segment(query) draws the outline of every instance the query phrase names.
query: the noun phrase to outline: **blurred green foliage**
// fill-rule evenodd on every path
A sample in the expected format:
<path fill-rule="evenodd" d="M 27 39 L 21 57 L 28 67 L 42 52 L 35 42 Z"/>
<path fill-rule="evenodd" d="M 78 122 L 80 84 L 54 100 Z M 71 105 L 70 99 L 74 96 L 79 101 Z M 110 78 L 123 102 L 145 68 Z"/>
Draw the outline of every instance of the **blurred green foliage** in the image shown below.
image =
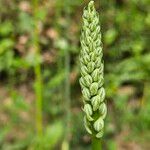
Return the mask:
<path fill-rule="evenodd" d="M 70 65 L 71 71 L 68 79 L 71 83 L 71 129 L 70 138 L 72 150 L 90 149 L 90 138 L 86 133 L 83 126 L 83 118 L 81 109 L 82 105 L 80 88 L 78 81 L 79 76 L 78 57 L 80 47 L 79 40 L 80 34 L 82 10 L 89 0 L 63 0 L 51 0 L 39 1 L 38 10 L 34 16 L 32 1 L 24 0 L 0 0 L 0 103 L 0 149 L 3 150 L 38 150 L 60 149 L 65 129 L 65 87 L 66 67 L 65 60 L 67 52 L 71 59 Z M 150 146 L 149 142 L 150 138 L 150 121 L 149 117 L 150 107 L 149 101 L 150 94 L 149 90 L 150 86 L 150 51 L 149 47 L 150 39 L 150 5 L 149 0 L 95 0 L 97 9 L 100 14 L 101 25 L 105 65 L 105 85 L 107 94 L 108 112 L 105 135 L 103 145 L 106 150 L 112 150 L 121 149 L 125 146 L 127 150 L 138 149 L 149 150 Z M 42 77 L 44 85 L 43 90 L 43 96 L 44 102 L 43 106 L 44 126 L 44 137 L 37 137 L 35 134 L 35 114 L 34 75 L 34 66 L 39 62 L 42 68 Z M 35 19 L 38 20 L 39 43 L 41 55 L 35 58 L 33 43 L 33 31 L 35 28 L 34 23 Z"/>

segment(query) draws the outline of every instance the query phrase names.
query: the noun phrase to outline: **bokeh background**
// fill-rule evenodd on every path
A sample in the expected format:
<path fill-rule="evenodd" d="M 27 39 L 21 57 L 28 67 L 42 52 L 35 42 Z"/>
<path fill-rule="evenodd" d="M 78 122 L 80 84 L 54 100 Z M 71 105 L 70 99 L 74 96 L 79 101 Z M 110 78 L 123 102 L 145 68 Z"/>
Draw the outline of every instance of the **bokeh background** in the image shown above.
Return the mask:
<path fill-rule="evenodd" d="M 78 59 L 80 48 L 80 34 L 82 22 L 82 11 L 84 7 L 89 1 L 83 0 L 0 0 L 0 150 L 45 150 L 58 149 L 66 150 L 69 141 L 71 150 L 89 150 L 91 142 L 90 138 L 83 126 L 82 97 L 78 80 L 80 76 Z M 108 113 L 105 125 L 105 134 L 103 140 L 103 149 L 108 150 L 150 150 L 150 58 L 150 0 L 95 0 L 95 5 L 100 15 L 105 67 L 105 77 L 106 99 L 108 109 Z"/>

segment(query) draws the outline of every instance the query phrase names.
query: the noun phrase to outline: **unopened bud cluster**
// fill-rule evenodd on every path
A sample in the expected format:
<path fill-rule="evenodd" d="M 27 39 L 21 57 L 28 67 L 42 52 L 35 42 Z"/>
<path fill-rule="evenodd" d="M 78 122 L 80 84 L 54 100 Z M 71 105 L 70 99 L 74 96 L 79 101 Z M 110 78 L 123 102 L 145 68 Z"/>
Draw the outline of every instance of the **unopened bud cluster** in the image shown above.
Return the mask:
<path fill-rule="evenodd" d="M 80 83 L 82 91 L 83 96 L 84 106 L 83 110 L 85 113 L 84 121 L 85 127 L 88 132 L 89 133 L 97 137 L 97 138 L 101 138 L 103 134 L 104 128 L 104 119 L 106 115 L 107 111 L 107 108 L 105 102 L 104 104 L 105 94 L 105 89 L 103 88 L 104 80 L 103 74 L 104 66 L 102 59 L 103 54 L 102 50 L 101 35 L 99 21 L 99 16 L 95 9 L 94 5 L 94 1 L 90 1 L 87 8 L 84 9 L 83 16 L 83 25 L 81 35 L 81 49 L 80 58 L 81 74 Z"/>

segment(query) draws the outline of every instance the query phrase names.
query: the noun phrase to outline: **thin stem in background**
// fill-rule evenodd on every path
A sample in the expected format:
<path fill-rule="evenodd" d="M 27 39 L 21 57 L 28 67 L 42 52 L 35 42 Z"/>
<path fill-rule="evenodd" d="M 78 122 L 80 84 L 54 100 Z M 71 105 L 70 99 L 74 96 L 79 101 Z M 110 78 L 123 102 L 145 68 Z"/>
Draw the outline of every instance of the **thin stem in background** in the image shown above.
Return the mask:
<path fill-rule="evenodd" d="M 68 46 L 65 52 L 65 75 L 66 73 L 65 80 L 65 103 L 66 119 L 66 127 L 65 138 L 63 143 L 63 147 L 62 150 L 69 150 L 70 144 L 70 135 L 71 131 L 70 130 L 71 126 L 70 128 L 71 118 L 71 92 L 70 77 L 70 57 L 69 48 Z M 65 38 L 66 36 L 67 41 L 69 41 L 69 33 L 68 29 L 70 24 L 70 15 L 67 11 L 66 14 L 65 13 L 67 23 L 68 23 L 66 27 Z"/>
<path fill-rule="evenodd" d="M 35 64 L 34 68 L 35 78 L 35 89 L 36 105 L 36 125 L 37 135 L 40 136 L 42 135 L 43 126 L 42 121 L 43 123 L 42 110 L 43 97 L 42 94 L 43 88 L 42 83 L 41 66 L 39 61 L 40 55 L 39 37 L 38 22 L 38 21 L 36 17 L 36 13 L 38 9 L 38 0 L 33 0 L 32 3 L 33 1 L 34 19 L 34 23 L 33 40 L 33 44 L 35 52 L 35 61 L 38 61 Z"/>
<path fill-rule="evenodd" d="M 66 74 L 65 79 L 65 103 L 66 119 L 66 123 L 65 134 L 65 138 L 62 146 L 62 150 L 69 150 L 70 144 L 70 128 L 71 112 L 71 103 L 70 92 L 71 94 L 70 85 L 70 55 L 68 50 L 66 50 L 65 59 L 65 70 Z"/>

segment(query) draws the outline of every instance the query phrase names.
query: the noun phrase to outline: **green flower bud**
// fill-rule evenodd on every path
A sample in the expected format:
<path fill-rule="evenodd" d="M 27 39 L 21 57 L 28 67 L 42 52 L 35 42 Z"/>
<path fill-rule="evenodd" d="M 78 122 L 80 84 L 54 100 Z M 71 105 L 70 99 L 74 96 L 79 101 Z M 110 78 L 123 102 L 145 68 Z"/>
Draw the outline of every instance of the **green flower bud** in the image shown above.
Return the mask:
<path fill-rule="evenodd" d="M 82 89 L 85 87 L 84 82 L 82 76 L 79 80 L 80 85 Z"/>
<path fill-rule="evenodd" d="M 83 55 L 85 56 L 81 58 L 82 63 L 86 65 L 90 60 L 90 59 L 89 55 Z"/>
<path fill-rule="evenodd" d="M 101 103 L 99 107 L 99 112 L 101 113 L 102 117 L 100 118 L 104 119 L 106 116 L 107 112 L 107 108 L 105 103 Z"/>
<path fill-rule="evenodd" d="M 93 113 L 92 108 L 90 104 L 85 104 L 84 109 L 83 109 L 86 114 L 87 117 L 89 121 L 93 121 L 93 118 L 91 117 Z"/>
<path fill-rule="evenodd" d="M 93 114 L 91 105 L 89 104 L 85 104 L 84 109 L 85 113 L 90 116 Z"/>
<path fill-rule="evenodd" d="M 103 69 L 104 71 L 103 67 L 104 69 L 104 64 L 102 62 L 99 68 L 101 74 L 103 74 Z"/>
<path fill-rule="evenodd" d="M 100 26 L 97 26 L 96 31 L 95 32 L 99 33 L 100 31 Z M 101 42 L 99 39 L 98 42 Z"/>
<path fill-rule="evenodd" d="M 90 62 L 87 64 L 87 68 L 89 73 L 93 72 L 95 64 L 94 62 Z"/>
<path fill-rule="evenodd" d="M 99 107 L 100 99 L 98 95 L 96 96 L 95 96 L 91 99 L 91 103 L 93 107 L 93 111 L 96 111 Z"/>
<path fill-rule="evenodd" d="M 100 75 L 99 70 L 100 69 L 95 69 L 92 73 L 91 75 L 93 79 L 93 81 L 96 81 L 94 82 L 98 81 Z"/>
<path fill-rule="evenodd" d="M 96 40 L 97 36 L 97 33 L 95 32 L 93 32 L 92 36 L 93 40 Z M 92 31 L 94 27 L 91 27 L 91 29 Z"/>
<path fill-rule="evenodd" d="M 92 134 L 92 132 L 89 126 L 90 126 L 90 123 L 88 122 L 86 117 L 84 117 L 84 125 L 86 129 L 89 134 Z"/>
<path fill-rule="evenodd" d="M 96 95 L 98 91 L 98 83 L 96 82 L 92 83 L 90 86 L 90 90 L 91 96 Z"/>
<path fill-rule="evenodd" d="M 102 130 L 96 134 L 96 136 L 97 138 L 101 138 L 103 136 L 104 132 L 104 130 Z"/>
<path fill-rule="evenodd" d="M 103 76 L 100 76 L 99 79 L 98 83 L 99 87 L 99 88 L 103 86 L 104 82 L 104 80 Z"/>
<path fill-rule="evenodd" d="M 81 75 L 84 76 L 88 75 L 88 71 L 87 67 L 83 65 L 81 68 Z"/>
<path fill-rule="evenodd" d="M 96 53 L 93 52 L 89 54 L 90 56 L 91 61 L 95 62 L 96 58 L 97 58 Z"/>
<path fill-rule="evenodd" d="M 95 121 L 94 125 L 94 129 L 98 132 L 102 130 L 104 126 L 104 120 L 101 118 L 99 118 L 99 119 Z"/>
<path fill-rule="evenodd" d="M 100 68 L 101 64 L 101 58 L 99 57 L 98 56 L 95 62 L 97 68 Z"/>
<path fill-rule="evenodd" d="M 98 47 L 96 53 L 97 56 L 101 56 L 102 54 L 102 47 Z"/>
<path fill-rule="evenodd" d="M 83 88 L 82 93 L 85 101 L 89 101 L 91 96 L 90 97 L 90 93 L 88 89 L 87 88 Z"/>
<path fill-rule="evenodd" d="M 100 97 L 100 102 L 103 102 L 105 98 L 105 89 L 102 87 L 101 87 L 98 92 L 98 93 Z"/>
<path fill-rule="evenodd" d="M 101 43 L 100 39 L 97 39 L 95 43 L 96 43 L 96 47 L 97 46 L 101 45 Z"/>
<path fill-rule="evenodd" d="M 90 75 L 86 75 L 83 79 L 84 84 L 87 88 L 88 87 L 92 84 L 92 77 Z"/>

